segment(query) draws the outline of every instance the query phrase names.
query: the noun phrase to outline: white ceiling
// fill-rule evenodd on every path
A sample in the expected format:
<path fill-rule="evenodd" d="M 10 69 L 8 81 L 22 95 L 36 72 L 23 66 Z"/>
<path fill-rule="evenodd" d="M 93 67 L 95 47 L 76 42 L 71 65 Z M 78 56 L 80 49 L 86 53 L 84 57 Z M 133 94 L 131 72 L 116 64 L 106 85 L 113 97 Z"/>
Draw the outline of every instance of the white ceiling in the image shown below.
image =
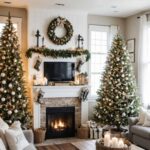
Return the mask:
<path fill-rule="evenodd" d="M 150 9 L 150 0 L 0 0 L 0 6 L 18 7 L 25 8 L 33 7 L 37 8 L 52 9 L 56 9 L 54 8 L 69 10 L 85 11 L 89 13 L 89 14 L 93 14 L 109 16 L 126 17 L 140 12 L 143 11 Z M 66 5 L 64 7 L 54 5 L 57 3 L 62 3 Z M 13 2 L 10 4 L 4 4 L 4 1 L 11 2 Z"/>

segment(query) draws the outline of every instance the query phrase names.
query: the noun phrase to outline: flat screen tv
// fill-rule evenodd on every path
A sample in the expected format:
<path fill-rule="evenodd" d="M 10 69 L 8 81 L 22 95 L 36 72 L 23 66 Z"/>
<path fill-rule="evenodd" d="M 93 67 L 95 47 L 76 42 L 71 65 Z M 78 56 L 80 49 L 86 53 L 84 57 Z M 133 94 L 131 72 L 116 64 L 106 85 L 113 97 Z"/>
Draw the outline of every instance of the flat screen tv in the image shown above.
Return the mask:
<path fill-rule="evenodd" d="M 49 82 L 53 81 L 51 82 L 65 82 L 74 81 L 75 71 L 75 63 L 73 62 L 44 62 L 44 75 L 48 80 Z"/>

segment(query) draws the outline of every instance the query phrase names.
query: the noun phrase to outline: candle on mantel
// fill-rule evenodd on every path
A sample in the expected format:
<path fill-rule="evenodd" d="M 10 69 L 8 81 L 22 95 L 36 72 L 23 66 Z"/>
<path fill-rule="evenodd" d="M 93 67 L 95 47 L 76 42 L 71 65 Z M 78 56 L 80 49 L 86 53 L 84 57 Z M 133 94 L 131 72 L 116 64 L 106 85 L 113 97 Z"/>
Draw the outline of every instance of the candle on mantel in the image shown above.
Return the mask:
<path fill-rule="evenodd" d="M 110 147 L 108 146 L 110 146 L 111 136 L 110 138 L 110 133 L 108 131 L 104 136 L 104 146 Z"/>

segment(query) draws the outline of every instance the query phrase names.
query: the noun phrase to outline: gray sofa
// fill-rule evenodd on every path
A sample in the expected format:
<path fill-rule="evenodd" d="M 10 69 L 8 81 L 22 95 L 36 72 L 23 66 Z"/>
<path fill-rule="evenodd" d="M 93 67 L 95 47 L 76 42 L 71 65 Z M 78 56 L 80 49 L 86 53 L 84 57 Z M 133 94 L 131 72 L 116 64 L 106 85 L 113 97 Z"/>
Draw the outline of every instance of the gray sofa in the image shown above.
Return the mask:
<path fill-rule="evenodd" d="M 34 138 L 33 131 L 31 130 L 24 130 L 23 132 L 26 138 L 30 144 L 30 145 L 25 148 L 24 150 L 36 150 L 36 149 L 33 143 L 34 143 Z"/>
<path fill-rule="evenodd" d="M 30 144 L 25 148 L 22 150 L 36 150 L 36 149 L 33 143 L 34 143 L 34 138 L 33 131 L 31 130 L 23 130 L 23 132 L 26 138 Z M 1 134 L 0 132 L 0 138 L 4 139 L 5 137 L 2 132 Z M 5 145 L 7 145 L 7 144 L 6 142 Z M 7 147 L 8 147 L 9 146 L 7 146 Z"/>
<path fill-rule="evenodd" d="M 130 117 L 129 120 L 129 139 L 135 144 L 144 148 L 145 149 L 150 150 L 150 127 L 145 127 L 141 125 L 137 125 L 138 119 L 137 117 Z"/>

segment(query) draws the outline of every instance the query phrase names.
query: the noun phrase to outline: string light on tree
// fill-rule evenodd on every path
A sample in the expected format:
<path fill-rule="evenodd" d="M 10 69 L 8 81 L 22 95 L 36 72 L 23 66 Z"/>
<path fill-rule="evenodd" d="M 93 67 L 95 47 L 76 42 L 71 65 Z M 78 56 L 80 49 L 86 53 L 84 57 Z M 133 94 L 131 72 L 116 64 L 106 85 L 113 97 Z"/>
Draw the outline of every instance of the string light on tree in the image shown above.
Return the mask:
<path fill-rule="evenodd" d="M 15 120 L 19 120 L 22 124 L 23 127 L 29 127 L 29 126 L 31 122 L 31 117 L 28 106 L 28 100 L 26 96 L 26 91 L 24 86 L 23 75 L 22 63 L 21 61 L 17 35 L 12 23 L 10 15 L 9 14 L 8 20 L 2 32 L 0 39 L 1 43 L 0 52 L 0 73 L 1 71 L 0 78 L 0 117 L 2 117 L 6 122 L 10 124 L 14 122 Z"/>
<path fill-rule="evenodd" d="M 120 35 L 116 35 L 116 36 L 113 41 L 112 46 L 107 59 L 106 66 L 101 83 L 100 89 L 97 91 L 99 97 L 97 100 L 97 104 L 95 108 L 94 115 L 95 121 L 96 121 L 104 125 L 116 126 L 118 130 L 122 126 L 124 126 L 128 124 L 128 117 L 137 115 L 140 103 L 139 102 L 139 96 L 138 98 L 136 83 L 132 68 L 132 65 L 130 61 L 128 52 L 125 48 L 124 42 Z"/>

